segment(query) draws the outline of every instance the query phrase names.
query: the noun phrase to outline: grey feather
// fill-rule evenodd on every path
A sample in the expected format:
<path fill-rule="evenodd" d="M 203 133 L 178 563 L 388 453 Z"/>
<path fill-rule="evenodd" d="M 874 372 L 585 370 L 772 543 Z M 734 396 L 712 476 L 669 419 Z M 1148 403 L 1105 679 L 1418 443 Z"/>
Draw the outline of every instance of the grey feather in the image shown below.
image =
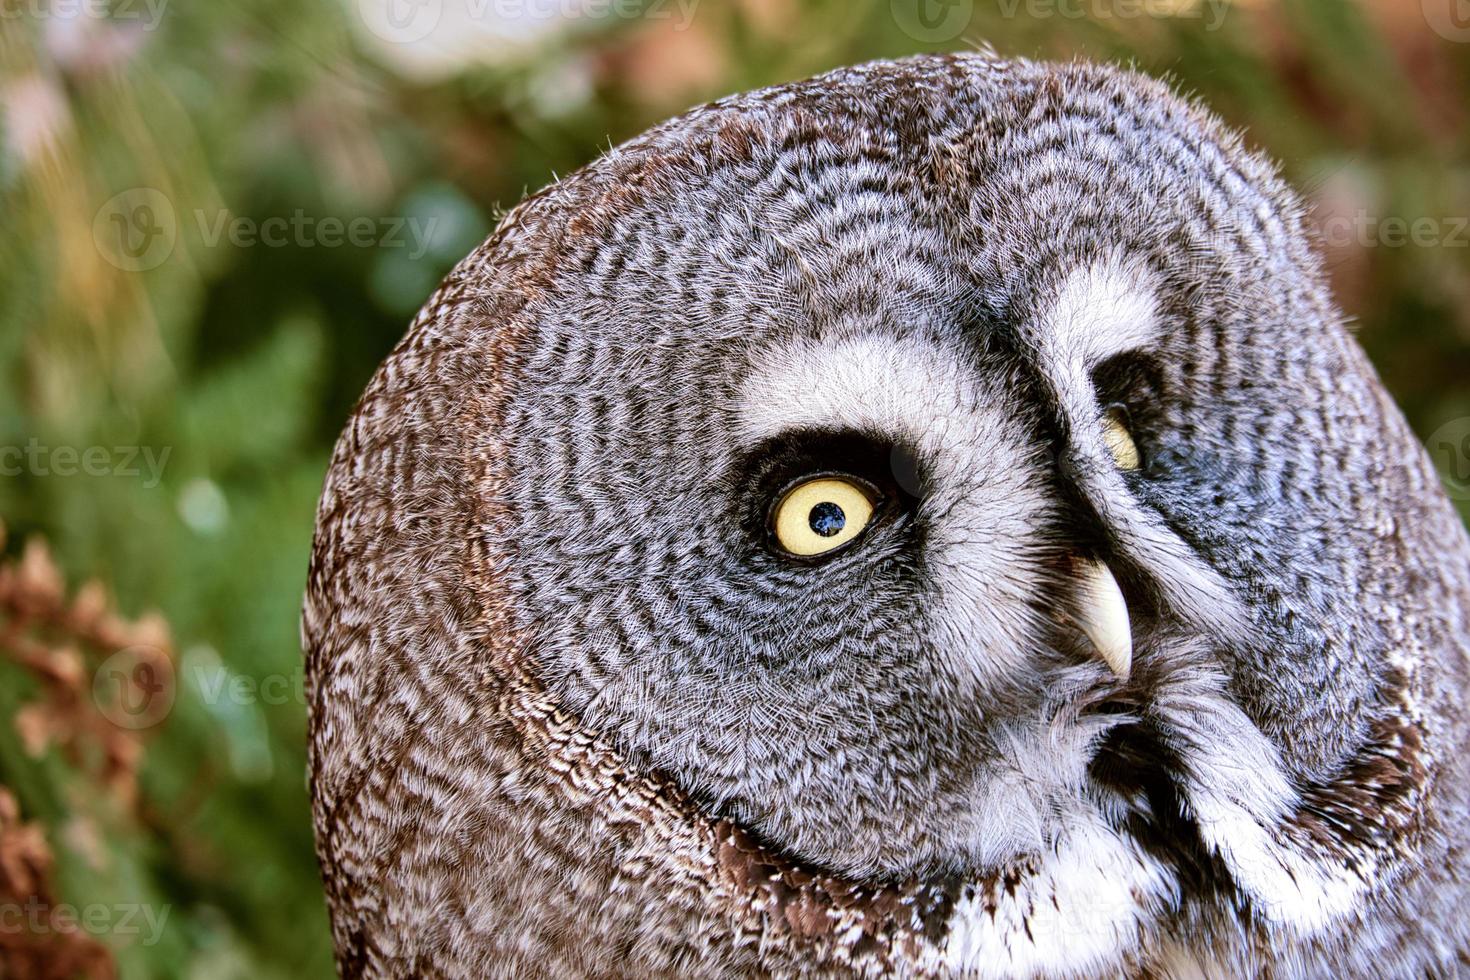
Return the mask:
<path fill-rule="evenodd" d="M 1461 712 L 1470 628 L 1470 545 L 1423 452 L 1334 308 L 1304 232 L 1302 208 L 1271 167 L 1205 112 L 1139 75 L 1086 65 L 1043 65 L 972 55 L 877 63 L 718 102 L 652 130 L 525 202 L 452 273 L 373 380 L 338 446 L 323 494 L 305 612 L 314 814 L 340 969 L 346 977 L 855 975 L 954 976 L 1445 976 L 1470 963 L 1466 902 L 1467 731 Z M 891 488 L 880 516 L 855 544 L 820 562 L 794 561 L 772 545 L 765 520 L 782 479 L 833 458 Z M 1076 553 L 1112 566 L 1132 611 L 1133 672 L 1122 680 L 1085 654 L 1066 609 Z M 1098 411 L 1124 404 L 1144 466 L 1120 472 L 1104 451 Z"/>

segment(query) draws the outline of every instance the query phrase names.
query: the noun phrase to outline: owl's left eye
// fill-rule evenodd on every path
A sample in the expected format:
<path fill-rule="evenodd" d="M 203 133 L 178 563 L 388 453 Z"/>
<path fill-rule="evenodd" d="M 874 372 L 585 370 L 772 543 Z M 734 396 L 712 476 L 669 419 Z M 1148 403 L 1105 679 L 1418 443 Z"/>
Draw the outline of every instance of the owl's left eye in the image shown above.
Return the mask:
<path fill-rule="evenodd" d="M 1104 412 L 1101 420 L 1104 442 L 1119 469 L 1127 471 L 1139 470 L 1142 462 L 1140 452 L 1130 429 L 1128 414 L 1121 405 L 1110 405 Z"/>
<path fill-rule="evenodd" d="M 773 510 L 771 524 L 776 539 L 782 549 L 795 556 L 810 557 L 834 551 L 856 538 L 873 519 L 874 498 L 871 492 L 855 481 L 841 477 L 830 476 L 809 479 L 795 485 L 782 496 Z"/>

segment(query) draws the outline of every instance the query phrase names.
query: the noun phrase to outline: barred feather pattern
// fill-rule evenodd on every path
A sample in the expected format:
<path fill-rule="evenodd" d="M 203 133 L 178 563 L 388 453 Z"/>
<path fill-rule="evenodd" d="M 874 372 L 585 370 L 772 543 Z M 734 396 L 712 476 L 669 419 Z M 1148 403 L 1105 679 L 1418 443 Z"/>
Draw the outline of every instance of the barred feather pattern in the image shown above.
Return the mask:
<path fill-rule="evenodd" d="M 957 55 L 870 64 L 714 103 L 654 129 L 525 201 L 446 279 L 372 381 L 338 444 L 323 492 L 304 612 L 313 811 L 340 972 L 347 977 L 590 976 L 1446 976 L 1470 964 L 1464 873 L 1467 729 L 1461 715 L 1470 627 L 1470 545 L 1425 456 L 1327 296 L 1301 207 L 1268 164 L 1205 112 L 1153 81 L 1116 69 Z M 853 453 L 916 460 L 919 493 L 823 566 L 787 562 L 762 535 L 772 480 L 835 439 Z M 1077 654 L 1076 636 L 1047 614 L 1066 603 L 1065 556 L 1081 546 L 1115 567 L 1133 612 L 1134 670 L 1125 680 Z M 1112 399 L 1126 403 L 1146 465 L 1129 475 L 1107 464 L 1095 416 Z"/>

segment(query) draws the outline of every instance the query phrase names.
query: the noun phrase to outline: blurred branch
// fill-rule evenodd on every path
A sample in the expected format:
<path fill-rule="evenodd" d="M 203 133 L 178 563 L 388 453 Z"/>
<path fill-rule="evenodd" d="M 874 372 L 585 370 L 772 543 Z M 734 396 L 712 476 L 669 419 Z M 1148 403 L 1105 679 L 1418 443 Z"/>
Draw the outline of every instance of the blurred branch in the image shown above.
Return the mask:
<path fill-rule="evenodd" d="M 0 924 L 0 975 L 10 980 L 71 980 L 80 976 L 95 980 L 110 980 L 117 975 L 111 954 L 107 947 L 81 930 L 65 904 L 58 904 L 50 880 L 54 860 L 41 825 L 21 822 L 18 802 L 7 790 L 0 786 L 0 909 L 5 912 L 5 922 Z"/>
<path fill-rule="evenodd" d="M 129 809 L 137 803 L 137 770 L 142 758 L 144 729 L 161 720 L 165 697 L 171 702 L 173 657 L 167 624 L 155 614 L 130 623 L 111 610 L 111 600 L 100 582 L 88 582 L 69 600 L 62 575 L 41 538 L 28 541 L 18 561 L 0 563 L 0 654 L 24 669 L 38 681 L 42 697 L 25 705 L 13 720 L 29 755 L 36 757 L 55 744 L 72 765 L 85 769 Z M 0 548 L 4 541 L 4 527 L 0 524 Z M 111 665 L 113 670 L 102 671 L 98 665 Z"/>

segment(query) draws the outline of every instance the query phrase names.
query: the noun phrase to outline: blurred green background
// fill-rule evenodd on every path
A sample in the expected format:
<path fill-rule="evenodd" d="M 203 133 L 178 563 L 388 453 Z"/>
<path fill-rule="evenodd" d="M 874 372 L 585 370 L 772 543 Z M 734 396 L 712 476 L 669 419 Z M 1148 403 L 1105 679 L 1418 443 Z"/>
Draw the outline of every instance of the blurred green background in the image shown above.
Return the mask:
<path fill-rule="evenodd" d="M 18 803 L 18 816 L 0 818 L 0 897 L 33 894 L 4 861 L 31 846 L 53 901 L 110 908 L 112 924 L 87 931 L 96 960 L 55 970 L 132 977 L 328 977 L 329 940 L 313 852 L 304 773 L 304 713 L 297 622 L 316 501 L 330 448 L 360 389 L 439 279 L 521 197 L 661 119 L 707 99 L 867 59 L 989 45 L 1003 55 L 1127 62 L 1203 99 L 1274 156 L 1312 203 L 1339 299 L 1419 434 L 1429 440 L 1470 424 L 1470 130 L 1470 7 L 1457 0 L 506 0 L 0 0 L 0 509 L 11 572 L 0 576 L 0 781 Z M 92 679 L 109 653 L 148 642 L 172 658 L 176 698 L 162 723 L 110 735 L 81 716 L 108 710 Z M 73 596 L 87 579 L 103 582 L 129 620 L 156 609 L 169 627 L 146 621 L 129 639 L 83 621 L 96 592 L 62 602 L 57 574 Z M 45 970 L 12 947 L 56 938 L 8 936 L 0 920 L 0 977 Z M 1453 439 L 1441 459 L 1464 507 L 1470 475 Z M 159 930 L 120 928 L 119 911 L 135 905 L 167 916 Z"/>

